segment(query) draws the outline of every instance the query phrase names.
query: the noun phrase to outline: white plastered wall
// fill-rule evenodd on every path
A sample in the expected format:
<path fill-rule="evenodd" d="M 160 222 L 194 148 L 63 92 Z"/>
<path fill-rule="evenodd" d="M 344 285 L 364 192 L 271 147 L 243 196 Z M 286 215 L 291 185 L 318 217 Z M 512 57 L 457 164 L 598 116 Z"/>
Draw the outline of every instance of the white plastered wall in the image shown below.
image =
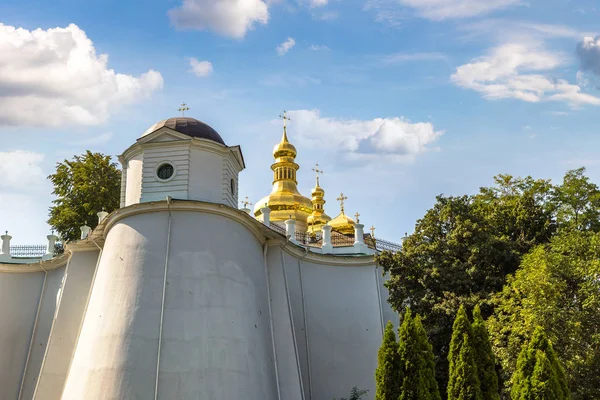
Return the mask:
<path fill-rule="evenodd" d="M 374 375 L 377 364 L 377 354 L 382 338 L 382 317 L 385 299 L 379 288 L 381 284 L 376 275 L 381 271 L 376 269 L 375 264 L 363 266 L 315 264 L 283 252 L 283 260 L 287 273 L 289 291 L 292 302 L 292 311 L 304 386 L 306 400 L 316 400 L 345 397 L 354 386 L 369 390 L 364 399 L 373 399 L 375 394 Z M 278 262 L 274 254 L 271 262 Z"/>
<path fill-rule="evenodd" d="M 244 399 L 255 400 L 276 400 L 277 393 L 269 319 L 265 271 L 261 244 L 252 232 L 239 223 L 218 215 L 180 211 L 173 213 L 170 242 L 159 377 L 158 399 L 195 399 L 202 398 L 218 400 Z M 154 394 L 163 283 L 167 246 L 169 213 L 159 212 L 130 216 L 113 225 L 107 236 L 78 345 L 62 399 L 66 400 L 97 399 L 153 399 Z"/>
<path fill-rule="evenodd" d="M 190 165 L 189 188 L 189 199 L 217 203 L 223 203 L 223 155 L 208 151 L 203 149 L 190 148 Z"/>
<path fill-rule="evenodd" d="M 129 159 L 123 169 L 127 172 L 123 174 L 123 178 L 125 181 L 125 201 L 121 207 L 139 203 L 141 198 L 142 188 L 143 155 L 140 153 Z"/>
<path fill-rule="evenodd" d="M 59 400 L 61 395 L 76 343 L 87 303 L 89 293 L 99 254 L 99 250 L 94 251 L 76 251 L 71 255 L 63 280 L 61 289 L 57 296 L 58 308 L 54 316 L 48 344 L 46 349 L 33 399 L 38 400 Z"/>
<path fill-rule="evenodd" d="M 0 273 L 0 315 L 0 399 L 17 399 L 20 388 L 22 376 L 29 348 L 31 336 L 36 316 L 44 278 L 44 272 L 35 272 L 31 273 Z"/>

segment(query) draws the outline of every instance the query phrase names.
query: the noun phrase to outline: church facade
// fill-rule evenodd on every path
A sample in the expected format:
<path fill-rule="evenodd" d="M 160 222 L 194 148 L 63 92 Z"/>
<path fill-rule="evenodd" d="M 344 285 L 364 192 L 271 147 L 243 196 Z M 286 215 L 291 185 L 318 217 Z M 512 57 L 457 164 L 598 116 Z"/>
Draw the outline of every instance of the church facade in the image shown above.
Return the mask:
<path fill-rule="evenodd" d="M 346 396 L 354 386 L 369 390 L 366 399 L 375 398 L 374 374 L 385 322 L 398 318 L 386 302 L 385 279 L 373 256 L 381 249 L 381 242 L 363 232 L 363 225 L 344 214 L 343 200 L 340 214 L 333 219 L 325 213 L 324 190 L 317 181 L 310 198 L 301 195 L 296 186 L 296 149 L 288 140 L 285 125 L 281 142 L 273 149 L 273 191 L 255 204 L 254 210 L 238 207 L 238 174 L 246 167 L 240 146 L 227 146 L 217 131 L 196 119 L 179 117 L 157 122 L 119 157 L 122 167 L 121 208 L 108 215 L 100 211 L 97 228 L 82 227 L 82 240 L 66 244 L 64 253 L 52 256 L 55 237 L 49 236 L 48 254 L 37 260 L 11 257 L 10 236 L 4 234 L 0 263 L 0 298 L 5 306 L 0 311 L 0 400 L 154 399 L 267 400 L 327 400 Z"/>

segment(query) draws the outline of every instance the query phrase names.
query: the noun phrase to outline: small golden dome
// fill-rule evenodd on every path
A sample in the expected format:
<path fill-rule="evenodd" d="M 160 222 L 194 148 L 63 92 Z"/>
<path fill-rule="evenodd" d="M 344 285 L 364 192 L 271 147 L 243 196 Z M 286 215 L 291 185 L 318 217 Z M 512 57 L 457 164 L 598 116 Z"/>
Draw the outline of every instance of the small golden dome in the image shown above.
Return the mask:
<path fill-rule="evenodd" d="M 333 219 L 328 223 L 332 228 L 332 230 L 345 234 L 354 234 L 355 221 L 349 217 L 342 211 L 338 216 Z"/>
<path fill-rule="evenodd" d="M 273 156 L 276 158 L 286 157 L 295 158 L 297 155 L 297 151 L 294 145 L 291 144 L 288 140 L 285 127 L 283 135 L 281 142 L 274 146 L 273 152 Z"/>

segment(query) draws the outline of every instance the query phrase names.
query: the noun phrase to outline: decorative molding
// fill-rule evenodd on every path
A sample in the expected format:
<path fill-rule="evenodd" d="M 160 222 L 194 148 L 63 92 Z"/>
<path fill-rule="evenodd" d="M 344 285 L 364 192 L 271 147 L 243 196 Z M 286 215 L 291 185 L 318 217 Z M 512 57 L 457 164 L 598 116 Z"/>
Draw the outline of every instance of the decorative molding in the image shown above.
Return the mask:
<path fill-rule="evenodd" d="M 43 272 L 48 271 L 55 270 L 64 266 L 67 264 L 70 258 L 71 252 L 65 249 L 65 253 L 57 257 L 48 260 L 40 261 L 34 263 L 24 264 L 4 264 L 0 263 L 0 273 L 28 273 Z"/>

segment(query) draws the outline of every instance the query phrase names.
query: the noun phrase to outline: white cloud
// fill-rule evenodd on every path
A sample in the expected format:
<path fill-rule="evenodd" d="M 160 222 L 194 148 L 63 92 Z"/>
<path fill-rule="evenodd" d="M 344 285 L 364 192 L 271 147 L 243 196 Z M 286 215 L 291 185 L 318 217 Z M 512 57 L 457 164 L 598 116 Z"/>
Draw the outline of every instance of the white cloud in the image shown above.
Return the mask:
<path fill-rule="evenodd" d="M 600 76 L 600 36 L 593 37 L 587 36 L 578 44 L 577 49 L 577 54 L 579 58 L 581 65 L 581 69 L 585 71 L 589 71 L 599 76 Z"/>
<path fill-rule="evenodd" d="M 0 181 L 0 187 L 4 190 L 19 189 L 17 190 L 34 188 L 45 182 L 45 176 L 40 165 L 44 158 L 44 154 L 27 151 L 18 150 L 7 152 L 0 152 L 0 175 L 2 178 Z"/>
<path fill-rule="evenodd" d="M 322 7 L 328 4 L 328 0 L 309 0 L 308 3 L 309 3 L 309 7 L 314 8 Z"/>
<path fill-rule="evenodd" d="M 183 0 L 183 5 L 168 11 L 168 15 L 172 23 L 178 28 L 185 29 L 208 30 L 214 31 L 222 35 L 234 38 L 240 39 L 244 37 L 248 31 L 254 28 L 255 24 L 267 24 L 269 19 L 268 4 L 262 0 Z"/>
<path fill-rule="evenodd" d="M 288 37 L 286 41 L 277 46 L 276 50 L 279 55 L 282 56 L 286 54 L 290 49 L 294 47 L 296 43 L 294 39 L 290 37 Z"/>
<path fill-rule="evenodd" d="M 559 53 L 551 53 L 538 46 L 520 43 L 509 43 L 494 48 L 488 55 L 472 61 L 473 62 L 458 67 L 451 79 L 458 86 L 475 90 L 481 93 L 485 98 L 492 99 L 514 98 L 529 102 L 550 101 L 562 101 L 574 106 L 586 104 L 600 105 L 600 98 L 594 96 L 581 91 L 581 87 L 562 79 L 553 78 L 548 76 L 551 71 L 564 63 L 567 57 Z"/>
<path fill-rule="evenodd" d="M 309 50 L 314 51 L 323 51 L 330 50 L 330 48 L 328 46 L 324 45 L 311 45 L 309 48 Z"/>
<path fill-rule="evenodd" d="M 359 160 L 376 160 L 382 157 L 393 162 L 411 161 L 417 155 L 431 149 L 427 146 L 431 146 L 444 132 L 435 130 L 433 124 L 420 122 L 414 123 L 402 117 L 386 118 L 377 118 L 370 120 L 342 119 L 321 117 L 319 110 L 312 110 L 298 110 L 288 111 L 293 122 L 290 126 L 290 132 L 301 145 L 318 149 L 329 148 L 340 152 L 350 159 Z"/>
<path fill-rule="evenodd" d="M 487 38 L 491 36 L 497 41 L 503 43 L 515 41 L 518 42 L 538 42 L 552 38 L 558 38 L 579 39 L 588 33 L 570 27 L 565 25 L 549 24 L 545 24 L 523 20 L 512 20 L 493 18 L 488 18 L 475 22 L 462 25 L 458 28 L 473 35 L 480 35 Z"/>
<path fill-rule="evenodd" d="M 507 8 L 521 4 L 521 0 L 397 0 L 402 4 L 414 8 L 420 16 L 432 20 L 438 21 L 448 19 L 455 19 L 472 17 L 491 13 L 491 12 Z"/>
<path fill-rule="evenodd" d="M 198 77 L 206 77 L 210 75 L 213 71 L 213 67 L 211 62 L 207 61 L 200 61 L 195 58 L 190 58 L 189 61 L 191 67 L 190 72 L 194 73 Z"/>
<path fill-rule="evenodd" d="M 108 58 L 106 54 L 97 55 L 93 43 L 79 27 L 73 24 L 65 28 L 61 28 L 28 30 L 0 24 L 0 125 L 64 126 L 70 124 L 92 125 L 105 121 L 113 110 L 130 103 L 149 96 L 163 85 L 163 79 L 160 73 L 150 70 L 138 77 L 117 73 L 108 67 Z"/>

